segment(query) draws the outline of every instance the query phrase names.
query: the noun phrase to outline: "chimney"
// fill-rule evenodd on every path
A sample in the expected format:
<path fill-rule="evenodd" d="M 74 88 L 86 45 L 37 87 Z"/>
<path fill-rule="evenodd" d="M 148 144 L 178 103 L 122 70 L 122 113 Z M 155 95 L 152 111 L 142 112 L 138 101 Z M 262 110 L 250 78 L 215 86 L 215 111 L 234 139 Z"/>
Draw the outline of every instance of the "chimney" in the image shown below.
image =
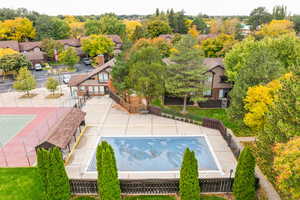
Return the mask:
<path fill-rule="evenodd" d="M 100 66 L 104 64 L 105 63 L 105 59 L 103 54 L 99 54 L 101 55 L 97 55 L 96 58 L 96 63 Z"/>

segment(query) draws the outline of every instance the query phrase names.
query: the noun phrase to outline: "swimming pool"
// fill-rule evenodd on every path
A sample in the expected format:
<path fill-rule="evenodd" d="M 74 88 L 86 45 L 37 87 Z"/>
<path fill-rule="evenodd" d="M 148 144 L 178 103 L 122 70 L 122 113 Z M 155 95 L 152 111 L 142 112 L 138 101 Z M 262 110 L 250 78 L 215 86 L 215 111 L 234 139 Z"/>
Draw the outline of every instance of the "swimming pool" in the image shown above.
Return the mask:
<path fill-rule="evenodd" d="M 187 147 L 194 151 L 198 161 L 199 170 L 206 171 L 215 171 L 219 170 L 217 163 L 204 136 L 193 136 L 189 137 L 102 137 L 101 140 L 107 141 L 113 148 L 115 152 L 117 163 L 118 171 L 178 171 L 180 168 L 184 151 Z M 96 171 L 96 163 L 95 152 L 87 170 L 88 172 L 92 172 Z"/>

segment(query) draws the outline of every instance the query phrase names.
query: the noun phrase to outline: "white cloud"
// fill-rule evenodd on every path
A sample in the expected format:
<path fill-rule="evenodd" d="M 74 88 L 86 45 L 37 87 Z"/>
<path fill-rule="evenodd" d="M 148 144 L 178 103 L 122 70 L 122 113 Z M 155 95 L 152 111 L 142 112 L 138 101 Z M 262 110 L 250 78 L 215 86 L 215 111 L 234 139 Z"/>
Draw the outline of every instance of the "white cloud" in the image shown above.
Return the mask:
<path fill-rule="evenodd" d="M 169 8 L 173 8 L 177 11 L 184 9 L 187 14 L 194 14 L 202 13 L 210 15 L 247 15 L 255 8 L 259 6 L 267 7 L 270 12 L 273 6 L 283 4 L 288 6 L 288 10 L 293 14 L 298 13 L 300 14 L 300 4 L 299 0 L 171 0 L 104 0 L 31 0 L 0 0 L 0 6 L 3 7 L 15 8 L 24 7 L 30 10 L 34 10 L 39 12 L 52 15 L 63 14 L 79 15 L 90 14 L 100 14 L 109 12 L 113 12 L 117 14 L 149 14 L 154 13 L 155 9 L 158 8 L 165 10 Z"/>

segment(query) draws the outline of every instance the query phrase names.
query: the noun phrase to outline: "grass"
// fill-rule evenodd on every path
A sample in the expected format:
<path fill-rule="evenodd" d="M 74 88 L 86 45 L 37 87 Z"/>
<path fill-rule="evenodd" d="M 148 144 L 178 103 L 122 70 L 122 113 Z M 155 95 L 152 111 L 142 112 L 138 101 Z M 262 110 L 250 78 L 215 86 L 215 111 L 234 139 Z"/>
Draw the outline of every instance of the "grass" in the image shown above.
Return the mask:
<path fill-rule="evenodd" d="M 208 195 L 201 195 L 201 200 L 226 200 L 226 199 L 221 197 Z"/>
<path fill-rule="evenodd" d="M 219 109 L 205 109 L 194 106 L 187 106 L 187 110 L 189 115 L 195 116 L 199 119 L 204 117 L 217 119 L 223 122 L 224 125 L 232 130 L 236 136 L 240 137 L 243 136 L 251 136 L 255 135 L 250 129 L 243 124 L 242 120 L 236 121 L 232 121 L 228 116 L 225 109 L 217 108 Z M 182 109 L 182 106 L 163 106 L 170 109 L 175 110 L 179 113 Z"/>
<path fill-rule="evenodd" d="M 42 200 L 44 199 L 44 195 L 37 169 L 32 167 L 33 168 L 0 168 L 0 199 L 11 200 Z"/>
<path fill-rule="evenodd" d="M 158 195 L 140 195 L 138 196 L 129 196 L 124 198 L 124 200 L 176 200 L 175 196 Z"/>

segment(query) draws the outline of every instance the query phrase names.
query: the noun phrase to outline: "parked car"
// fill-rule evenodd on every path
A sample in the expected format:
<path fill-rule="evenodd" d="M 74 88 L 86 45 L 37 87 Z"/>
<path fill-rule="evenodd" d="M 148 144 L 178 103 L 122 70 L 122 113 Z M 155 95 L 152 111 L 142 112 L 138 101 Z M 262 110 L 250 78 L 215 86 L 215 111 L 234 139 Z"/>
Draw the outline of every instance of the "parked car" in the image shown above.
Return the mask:
<path fill-rule="evenodd" d="M 91 65 L 91 62 L 89 58 L 83 58 L 82 61 L 85 65 Z"/>
<path fill-rule="evenodd" d="M 34 67 L 35 71 L 41 71 L 42 69 L 42 65 L 40 64 L 35 64 Z"/>
<path fill-rule="evenodd" d="M 70 79 L 71 79 L 71 75 L 67 74 L 66 74 L 64 75 L 63 76 L 63 82 L 66 84 L 68 84 Z"/>

